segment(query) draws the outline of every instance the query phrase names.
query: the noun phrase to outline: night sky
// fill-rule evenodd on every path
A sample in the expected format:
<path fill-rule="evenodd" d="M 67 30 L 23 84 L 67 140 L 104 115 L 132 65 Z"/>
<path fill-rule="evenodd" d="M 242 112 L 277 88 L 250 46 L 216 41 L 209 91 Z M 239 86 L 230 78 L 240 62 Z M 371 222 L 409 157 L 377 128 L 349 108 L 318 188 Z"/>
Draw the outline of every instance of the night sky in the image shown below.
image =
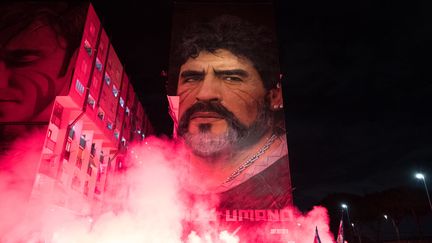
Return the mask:
<path fill-rule="evenodd" d="M 429 6 L 425 2 L 373 1 L 307 1 L 275 1 L 277 31 L 280 47 L 281 70 L 284 76 L 283 81 L 285 112 L 295 204 L 301 209 L 307 209 L 318 202 L 329 193 L 342 192 L 361 194 L 377 191 L 401 185 L 422 186 L 412 175 L 417 169 L 425 172 L 431 188 L 432 168 L 432 116 L 431 112 L 432 80 L 429 76 L 430 58 L 426 53 L 431 40 L 432 24 Z M 92 2 L 119 55 L 158 134 L 170 134 L 172 126 L 167 110 L 167 103 L 165 95 L 165 78 L 160 75 L 161 71 L 168 69 L 170 47 L 172 7 L 174 3 L 166 0 L 143 7 L 141 2 L 98 1 Z"/>

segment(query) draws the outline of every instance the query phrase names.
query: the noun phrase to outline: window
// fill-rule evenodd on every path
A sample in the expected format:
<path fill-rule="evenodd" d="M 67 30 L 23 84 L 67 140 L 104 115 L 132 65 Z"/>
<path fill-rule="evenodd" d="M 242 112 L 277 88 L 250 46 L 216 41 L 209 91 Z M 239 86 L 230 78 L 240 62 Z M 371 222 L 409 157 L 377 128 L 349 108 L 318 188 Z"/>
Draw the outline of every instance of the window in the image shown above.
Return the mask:
<path fill-rule="evenodd" d="M 92 175 L 92 166 L 90 160 L 88 166 L 87 170 L 87 174 L 90 176 Z"/>
<path fill-rule="evenodd" d="M 130 110 L 126 105 L 126 115 L 129 116 L 130 114 Z"/>
<path fill-rule="evenodd" d="M 81 183 L 80 180 L 77 175 L 74 175 L 74 177 L 72 179 L 71 187 L 76 189 L 79 188 Z"/>
<path fill-rule="evenodd" d="M 82 153 L 83 151 L 81 148 L 79 149 L 78 150 L 76 162 L 75 164 L 77 168 L 81 169 L 83 161 L 82 157 Z"/>
<path fill-rule="evenodd" d="M 104 118 L 104 113 L 102 109 L 99 110 L 97 115 L 100 120 L 103 120 Z"/>
<path fill-rule="evenodd" d="M 79 145 L 82 149 L 85 149 L 86 145 L 85 135 L 81 135 Z"/>
<path fill-rule="evenodd" d="M 92 48 L 90 44 L 86 39 L 84 42 L 84 47 L 88 55 L 91 56 L 92 54 Z"/>
<path fill-rule="evenodd" d="M 70 142 L 68 141 L 67 145 L 66 143 L 66 148 L 64 152 L 64 159 L 69 160 L 70 156 Z"/>
<path fill-rule="evenodd" d="M 90 28 L 89 29 L 91 34 L 94 35 L 96 30 L 96 28 L 93 22 L 90 24 Z"/>
<path fill-rule="evenodd" d="M 62 107 L 58 102 L 57 104 L 56 102 L 55 107 L 53 112 L 55 116 L 60 117 L 62 116 L 63 109 L 63 105 Z"/>
<path fill-rule="evenodd" d="M 125 103 L 122 97 L 121 96 L 119 100 L 120 106 L 120 107 L 124 108 Z"/>
<path fill-rule="evenodd" d="M 92 96 L 89 95 L 88 99 L 87 100 L 88 105 L 92 108 L 90 109 L 94 109 L 95 105 L 95 101 Z"/>
<path fill-rule="evenodd" d="M 97 181 L 100 182 L 101 181 L 101 177 L 102 173 L 101 170 L 102 169 L 98 170 L 97 175 Z"/>
<path fill-rule="evenodd" d="M 76 83 L 75 88 L 80 95 L 82 95 L 84 92 L 85 88 L 82 84 L 78 78 L 76 81 Z"/>
<path fill-rule="evenodd" d="M 92 157 L 94 157 L 96 152 L 96 150 L 95 143 L 92 143 L 90 153 Z"/>
<path fill-rule="evenodd" d="M 115 98 L 117 98 L 119 94 L 119 91 L 115 85 L 113 85 L 112 90 L 112 92 Z"/>
<path fill-rule="evenodd" d="M 105 73 L 104 78 L 106 84 L 109 85 L 110 85 L 111 81 L 111 79 L 109 75 L 107 74 L 109 73 Z"/>
<path fill-rule="evenodd" d="M 113 126 L 112 122 L 108 121 L 106 127 L 110 130 L 114 129 L 113 128 Z"/>
<path fill-rule="evenodd" d="M 96 69 L 100 72 L 102 72 L 103 65 L 102 64 L 100 60 L 98 59 L 100 58 L 96 58 L 96 62 L 95 65 Z"/>
<path fill-rule="evenodd" d="M 93 88 L 99 88 L 98 85 L 99 81 L 99 77 L 96 76 L 98 75 L 93 75 L 92 82 L 92 84 L 91 84 Z"/>
<path fill-rule="evenodd" d="M 84 58 L 83 61 L 81 63 L 81 69 L 84 74 L 87 74 L 88 65 L 86 60 Z"/>
<path fill-rule="evenodd" d="M 65 149 L 66 152 L 70 152 L 71 144 L 71 140 L 70 142 L 69 138 L 66 144 Z"/>
<path fill-rule="evenodd" d="M 114 132 L 114 136 L 117 141 L 119 138 L 119 131 L 116 129 Z"/>
<path fill-rule="evenodd" d="M 88 196 L 89 186 L 89 181 L 86 180 L 84 184 L 84 192 L 83 190 L 84 195 Z"/>
<path fill-rule="evenodd" d="M 121 74 L 119 70 L 117 69 L 116 68 L 115 75 L 116 79 L 119 80 L 121 79 Z"/>
<path fill-rule="evenodd" d="M 101 151 L 101 153 L 99 157 L 99 161 L 102 165 L 104 162 L 104 158 L 103 151 Z"/>
<path fill-rule="evenodd" d="M 99 53 L 103 55 L 105 50 L 104 45 L 105 44 L 101 42 L 99 45 Z"/>
<path fill-rule="evenodd" d="M 121 143 L 125 148 L 126 144 L 126 139 L 123 137 L 122 136 Z"/>
<path fill-rule="evenodd" d="M 95 163 L 94 162 L 93 158 L 90 158 L 88 165 L 87 172 L 88 175 L 91 176 L 92 176 L 92 172 L 94 168 L 95 169 L 97 168 Z"/>
<path fill-rule="evenodd" d="M 76 163 L 76 167 L 80 169 L 81 169 L 82 165 L 82 158 L 77 158 Z"/>
<path fill-rule="evenodd" d="M 100 195 L 102 193 L 101 190 L 100 190 L 98 185 L 95 186 L 95 192 L 94 190 L 95 194 Z"/>
<path fill-rule="evenodd" d="M 46 148 L 51 149 L 49 150 L 54 151 L 56 143 L 56 142 L 52 140 L 49 138 L 48 138 L 46 142 Z"/>
<path fill-rule="evenodd" d="M 52 151 L 54 151 L 54 150 L 56 143 L 55 141 L 51 139 L 52 132 L 51 129 L 48 129 L 47 138 L 45 146 L 46 147 Z"/>
<path fill-rule="evenodd" d="M 52 132 L 52 130 L 50 129 L 48 129 L 47 136 L 47 138 L 51 138 Z"/>
<path fill-rule="evenodd" d="M 123 171 L 127 168 L 127 164 L 124 162 L 123 158 L 119 158 L 117 161 L 116 165 L 115 166 L 115 171 Z"/>
<path fill-rule="evenodd" d="M 58 127 L 62 126 L 61 125 L 61 119 L 63 110 L 63 106 L 57 103 L 55 103 L 55 105 L 52 118 L 51 121 L 54 124 Z"/>
<path fill-rule="evenodd" d="M 73 127 L 71 128 L 70 129 L 68 136 L 69 138 L 73 140 L 74 138 L 75 132 Z"/>

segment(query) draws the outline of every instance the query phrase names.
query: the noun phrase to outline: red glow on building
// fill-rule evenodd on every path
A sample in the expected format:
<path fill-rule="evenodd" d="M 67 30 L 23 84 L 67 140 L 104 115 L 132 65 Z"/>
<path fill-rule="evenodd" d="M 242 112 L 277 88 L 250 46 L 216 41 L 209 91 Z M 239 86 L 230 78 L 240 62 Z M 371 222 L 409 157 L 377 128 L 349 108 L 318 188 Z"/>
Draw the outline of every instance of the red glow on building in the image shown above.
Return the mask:
<path fill-rule="evenodd" d="M 307 214 L 303 214 L 290 205 L 284 208 L 268 209 L 233 208 L 221 210 L 217 205 L 219 198 L 205 197 L 201 200 L 190 200 L 191 194 L 185 190 L 184 181 L 192 175 L 184 168 L 188 157 L 184 152 L 184 148 L 175 142 L 149 137 L 154 131 L 117 54 L 91 5 L 89 6 L 80 45 L 72 65 L 74 71 L 69 82 L 67 95 L 57 96 L 53 105 L 47 127 L 16 142 L 7 157 L 1 158 L 0 182 L 0 193 L 11 196 L 0 203 L 0 211 L 3 215 L 0 224 L 0 241 L 17 242 L 190 242 L 312 242 L 317 227 L 324 242 L 333 241 L 329 231 L 327 214 L 325 208 L 317 207 Z M 175 124 L 178 119 L 178 102 L 173 97 L 170 104 Z M 9 210 L 15 208 L 24 210 Z"/>

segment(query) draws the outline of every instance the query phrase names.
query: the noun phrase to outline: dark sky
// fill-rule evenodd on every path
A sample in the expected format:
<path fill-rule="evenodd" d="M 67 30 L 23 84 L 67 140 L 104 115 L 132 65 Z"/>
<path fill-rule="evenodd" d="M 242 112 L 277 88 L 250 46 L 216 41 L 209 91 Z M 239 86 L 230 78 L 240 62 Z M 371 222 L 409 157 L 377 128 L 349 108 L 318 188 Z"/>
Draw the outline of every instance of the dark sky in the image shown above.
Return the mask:
<path fill-rule="evenodd" d="M 401 185 L 422 185 L 412 177 L 415 170 L 424 170 L 432 179 L 432 80 L 428 72 L 432 62 L 426 52 L 431 41 L 432 31 L 430 8 L 426 2 L 375 1 L 371 0 L 357 1 L 280 1 L 275 2 L 277 30 L 280 46 L 281 69 L 284 76 L 283 83 L 290 158 L 295 202 L 303 210 L 319 202 L 322 197 L 332 192 L 367 193 Z M 174 3 L 166 0 L 143 7 L 141 2 L 92 1 L 99 16 L 104 19 L 104 24 L 123 63 L 157 131 L 161 134 L 170 134 L 172 124 L 168 115 L 163 78 L 159 73 L 168 68 L 170 45 L 172 7 Z"/>

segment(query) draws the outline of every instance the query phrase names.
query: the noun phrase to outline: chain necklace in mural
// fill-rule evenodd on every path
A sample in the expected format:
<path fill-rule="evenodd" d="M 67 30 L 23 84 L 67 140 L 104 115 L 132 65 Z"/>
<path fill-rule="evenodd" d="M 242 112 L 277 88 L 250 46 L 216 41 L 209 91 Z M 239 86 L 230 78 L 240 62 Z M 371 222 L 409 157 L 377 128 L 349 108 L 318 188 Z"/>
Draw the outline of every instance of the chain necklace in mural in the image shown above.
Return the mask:
<path fill-rule="evenodd" d="M 277 135 L 273 134 L 260 149 L 256 154 L 255 154 L 239 167 L 225 180 L 224 184 L 230 182 L 236 178 L 238 176 L 246 169 L 254 163 L 265 151 L 269 149 L 269 148 L 272 144 L 276 138 L 276 136 Z"/>

